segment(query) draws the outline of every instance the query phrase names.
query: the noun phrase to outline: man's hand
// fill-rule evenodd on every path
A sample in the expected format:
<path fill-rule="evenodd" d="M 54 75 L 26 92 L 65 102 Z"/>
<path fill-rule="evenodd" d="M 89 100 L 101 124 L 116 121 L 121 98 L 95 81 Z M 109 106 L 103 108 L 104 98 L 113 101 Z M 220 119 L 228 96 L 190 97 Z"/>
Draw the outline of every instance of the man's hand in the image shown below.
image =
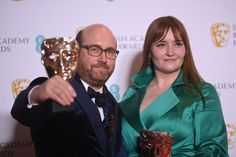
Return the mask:
<path fill-rule="evenodd" d="M 76 92 L 69 82 L 62 79 L 60 76 L 56 75 L 47 80 L 47 81 L 35 88 L 32 92 L 30 97 L 31 103 L 40 103 L 45 101 L 49 99 L 51 99 L 55 101 L 64 106 L 69 105 L 73 102 L 75 97 L 76 97 Z"/>

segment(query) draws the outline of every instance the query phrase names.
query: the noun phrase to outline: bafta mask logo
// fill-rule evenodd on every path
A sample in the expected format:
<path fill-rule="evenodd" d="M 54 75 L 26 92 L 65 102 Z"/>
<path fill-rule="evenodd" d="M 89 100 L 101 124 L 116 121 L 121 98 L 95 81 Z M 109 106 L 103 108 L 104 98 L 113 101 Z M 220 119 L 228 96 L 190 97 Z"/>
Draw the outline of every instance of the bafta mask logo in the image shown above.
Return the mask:
<path fill-rule="evenodd" d="M 76 34 L 85 28 L 85 26 L 81 26 L 77 28 L 76 29 Z"/>
<path fill-rule="evenodd" d="M 228 148 L 230 149 L 234 148 L 236 140 L 236 127 L 232 124 L 228 124 L 226 125 L 227 129 L 228 143 Z"/>
<path fill-rule="evenodd" d="M 230 30 L 230 26 L 228 24 L 224 23 L 216 23 L 212 25 L 211 28 L 211 34 L 213 42 L 216 47 L 223 47 L 227 46 L 228 42 L 229 34 Z"/>
<path fill-rule="evenodd" d="M 13 79 L 12 86 L 12 91 L 14 99 L 15 99 L 20 92 L 27 88 L 30 82 L 30 80 L 24 79 L 15 79 L 14 81 Z"/>

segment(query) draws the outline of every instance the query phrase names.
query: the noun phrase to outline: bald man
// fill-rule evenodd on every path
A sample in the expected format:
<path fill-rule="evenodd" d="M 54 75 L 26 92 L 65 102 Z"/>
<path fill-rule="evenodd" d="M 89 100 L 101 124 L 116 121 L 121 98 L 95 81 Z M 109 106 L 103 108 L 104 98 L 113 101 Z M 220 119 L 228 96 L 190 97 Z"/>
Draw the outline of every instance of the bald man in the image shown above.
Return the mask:
<path fill-rule="evenodd" d="M 17 97 L 11 111 L 13 117 L 22 124 L 28 126 L 31 130 L 32 140 L 34 144 L 37 157 L 121 157 L 125 157 L 126 153 L 122 146 L 121 135 L 121 118 L 119 109 L 116 101 L 112 95 L 107 89 L 105 85 L 106 82 L 114 71 L 116 59 L 119 52 L 116 48 L 117 44 L 115 37 L 110 29 L 104 25 L 100 24 L 94 24 L 88 26 L 78 33 L 76 39 L 79 44 L 78 68 L 75 76 L 71 82 L 63 80 L 60 76 L 56 75 L 50 78 L 40 77 L 32 81 L 28 88 L 21 92 Z M 68 112 L 57 114 L 51 112 L 52 105 L 50 100 L 56 101 L 62 106 L 67 106 L 71 104 L 75 105 L 73 112 Z"/>

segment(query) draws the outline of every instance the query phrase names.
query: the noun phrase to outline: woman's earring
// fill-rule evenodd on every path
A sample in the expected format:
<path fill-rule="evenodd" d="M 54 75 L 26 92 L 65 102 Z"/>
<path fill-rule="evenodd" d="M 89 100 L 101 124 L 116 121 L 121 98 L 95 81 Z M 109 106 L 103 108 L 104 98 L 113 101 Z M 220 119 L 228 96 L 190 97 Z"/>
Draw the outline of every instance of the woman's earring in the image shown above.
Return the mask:
<path fill-rule="evenodd" d="M 148 67 L 151 66 L 151 57 L 149 57 L 148 62 L 148 66 L 147 64 Z"/>

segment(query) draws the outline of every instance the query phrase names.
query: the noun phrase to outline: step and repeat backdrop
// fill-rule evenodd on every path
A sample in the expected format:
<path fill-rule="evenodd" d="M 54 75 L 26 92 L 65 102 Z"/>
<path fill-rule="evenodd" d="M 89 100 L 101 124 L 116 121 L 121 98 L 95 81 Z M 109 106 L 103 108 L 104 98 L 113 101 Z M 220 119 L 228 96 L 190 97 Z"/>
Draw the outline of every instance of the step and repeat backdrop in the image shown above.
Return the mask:
<path fill-rule="evenodd" d="M 175 16 L 183 22 L 188 32 L 196 65 L 203 78 L 214 85 L 219 94 L 222 104 L 225 119 L 227 126 L 229 152 L 231 157 L 236 157 L 236 113 L 235 109 L 236 95 L 236 0 L 197 0 L 193 1 L 185 0 L 167 0 L 163 1 L 159 0 L 58 0 L 0 0 L 0 109 L 0 157 L 34 157 L 34 150 L 30 135 L 29 128 L 23 126 L 13 119 L 10 114 L 13 103 L 18 93 L 22 90 L 27 87 L 30 81 L 39 76 L 47 76 L 45 69 L 41 62 L 40 46 L 43 39 L 52 37 L 67 36 L 75 37 L 77 31 L 89 24 L 96 23 L 102 23 L 108 26 L 114 33 L 117 39 L 120 53 L 117 59 L 117 65 L 114 73 L 107 84 L 109 89 L 113 94 L 117 101 L 120 101 L 124 92 L 130 83 L 130 76 L 138 71 L 141 61 L 141 53 L 147 28 L 152 21 L 158 17 L 170 15 Z"/>

